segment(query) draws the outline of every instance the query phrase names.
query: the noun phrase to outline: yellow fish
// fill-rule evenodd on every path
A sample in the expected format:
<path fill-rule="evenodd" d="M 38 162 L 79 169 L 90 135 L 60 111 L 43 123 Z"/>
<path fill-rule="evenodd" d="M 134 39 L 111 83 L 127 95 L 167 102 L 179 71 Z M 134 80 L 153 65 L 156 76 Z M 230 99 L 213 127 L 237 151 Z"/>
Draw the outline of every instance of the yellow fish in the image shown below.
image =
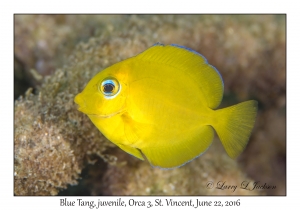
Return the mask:
<path fill-rule="evenodd" d="M 109 140 L 128 153 L 142 160 L 147 159 L 153 167 L 172 168 L 180 166 L 188 162 L 202 154 L 208 149 L 212 142 L 215 129 L 227 153 L 231 158 L 235 158 L 243 151 L 247 144 L 254 125 L 257 109 L 257 102 L 253 100 L 248 101 L 226 108 L 216 110 L 222 100 L 224 88 L 221 76 L 217 69 L 210 65 L 202 55 L 188 48 L 173 44 L 164 46 L 158 43 L 145 51 L 133 57 L 115 64 L 101 71 L 89 81 L 84 90 L 75 97 L 75 101 L 79 106 L 78 110 L 86 114 L 94 124 Z"/>

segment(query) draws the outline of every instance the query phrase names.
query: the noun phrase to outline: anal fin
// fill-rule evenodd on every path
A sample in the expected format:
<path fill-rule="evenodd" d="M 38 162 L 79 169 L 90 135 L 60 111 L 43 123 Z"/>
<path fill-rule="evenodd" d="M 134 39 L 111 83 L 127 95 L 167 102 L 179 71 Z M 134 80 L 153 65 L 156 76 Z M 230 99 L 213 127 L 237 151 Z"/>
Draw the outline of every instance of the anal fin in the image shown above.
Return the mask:
<path fill-rule="evenodd" d="M 194 128 L 185 132 L 178 136 L 178 139 L 173 141 L 161 141 L 166 143 L 164 143 L 157 145 L 153 147 L 149 146 L 144 148 L 140 148 L 141 152 L 145 155 L 150 164 L 155 167 L 166 168 L 171 168 L 178 167 L 188 162 L 197 157 L 203 153 L 208 149 L 212 142 L 214 134 L 212 126 L 202 126 L 200 127 Z"/>

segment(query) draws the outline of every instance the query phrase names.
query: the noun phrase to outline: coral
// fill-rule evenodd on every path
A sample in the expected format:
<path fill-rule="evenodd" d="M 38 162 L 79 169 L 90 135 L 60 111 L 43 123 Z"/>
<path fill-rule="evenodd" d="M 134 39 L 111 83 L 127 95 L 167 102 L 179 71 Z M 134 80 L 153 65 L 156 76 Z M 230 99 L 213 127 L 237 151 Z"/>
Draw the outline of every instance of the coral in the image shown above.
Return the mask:
<path fill-rule="evenodd" d="M 112 146 L 90 122 L 87 117 L 76 111 L 76 107 L 73 101 L 75 94 L 83 88 L 85 83 L 92 75 L 89 71 L 92 67 L 97 70 L 99 63 L 105 63 L 100 57 L 93 56 L 97 61 L 90 65 L 84 60 L 88 57 L 91 58 L 90 53 L 83 45 L 80 45 L 77 55 L 73 56 L 72 65 L 57 70 L 51 77 L 47 77 L 41 87 L 36 94 L 32 94 L 30 88 L 26 93 L 24 98 L 20 97 L 15 103 L 15 194 L 20 195 L 38 195 L 57 194 L 59 189 L 65 188 L 69 184 L 76 184 L 76 180 L 84 165 L 88 160 L 88 154 L 97 154 L 107 161 L 113 162 L 114 158 L 101 153 L 108 147 Z M 101 52 L 97 55 L 104 58 Z"/>
<path fill-rule="evenodd" d="M 15 23 L 19 29 L 15 31 L 16 77 L 21 79 L 22 71 L 33 72 L 44 75 L 38 65 L 41 54 L 48 73 L 54 72 L 40 81 L 41 86 L 36 86 L 36 80 L 28 76 L 28 83 L 36 89 L 27 91 L 25 96 L 15 100 L 15 195 L 55 195 L 69 185 L 75 186 L 81 177 L 79 186 L 85 188 L 89 194 L 94 195 L 248 195 L 262 194 L 284 195 L 286 174 L 285 157 L 285 119 L 286 76 L 285 71 L 285 15 L 247 15 L 243 16 L 213 15 L 169 15 L 63 16 L 34 16 L 15 18 Z M 147 162 L 140 161 L 117 148 L 102 136 L 85 115 L 77 111 L 73 98 L 97 72 L 112 64 L 141 52 L 156 42 L 167 44 L 174 43 L 187 46 L 203 54 L 222 74 L 225 88 L 225 94 L 222 106 L 227 106 L 249 99 L 256 99 L 259 103 L 259 111 L 256 125 L 245 152 L 236 161 L 228 158 L 217 137 L 211 148 L 202 156 L 180 168 L 172 170 L 153 169 Z M 257 190 L 251 191 L 240 189 L 233 191 L 206 188 L 208 181 L 225 181 L 229 185 L 239 185 L 244 181 L 257 181 L 277 186 L 275 190 Z M 48 37 L 46 33 L 37 31 L 53 29 L 61 36 L 52 35 Z M 42 36 L 44 41 L 46 48 L 40 49 L 38 43 Z M 82 169 L 87 169 L 87 176 L 81 175 Z M 68 40 L 73 44 L 62 44 Z M 40 21 L 45 24 L 41 30 Z M 26 30 L 25 23 L 31 25 Z"/>

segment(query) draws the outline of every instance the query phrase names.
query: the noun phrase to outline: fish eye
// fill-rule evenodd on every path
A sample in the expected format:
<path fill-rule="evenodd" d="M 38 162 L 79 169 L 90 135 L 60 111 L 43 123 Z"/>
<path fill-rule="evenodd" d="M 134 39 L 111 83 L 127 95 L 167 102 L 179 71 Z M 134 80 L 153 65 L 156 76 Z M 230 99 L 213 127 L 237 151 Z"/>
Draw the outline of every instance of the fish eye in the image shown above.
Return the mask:
<path fill-rule="evenodd" d="M 99 84 L 98 88 L 105 96 L 109 97 L 114 96 L 119 93 L 120 89 L 120 87 L 119 83 L 115 78 L 109 77 L 110 78 L 106 78 Z"/>

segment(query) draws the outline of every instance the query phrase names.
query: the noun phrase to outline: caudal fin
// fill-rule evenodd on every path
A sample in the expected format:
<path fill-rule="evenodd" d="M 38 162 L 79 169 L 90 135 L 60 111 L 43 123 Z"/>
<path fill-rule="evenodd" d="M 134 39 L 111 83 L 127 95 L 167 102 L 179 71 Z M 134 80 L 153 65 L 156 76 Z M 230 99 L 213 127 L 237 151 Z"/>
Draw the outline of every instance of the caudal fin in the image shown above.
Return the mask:
<path fill-rule="evenodd" d="M 247 101 L 233 106 L 221 109 L 216 111 L 217 122 L 213 125 L 227 153 L 231 158 L 236 158 L 245 148 L 247 144 L 252 130 L 254 126 L 257 110 L 257 101 L 251 100 L 252 101 Z"/>

